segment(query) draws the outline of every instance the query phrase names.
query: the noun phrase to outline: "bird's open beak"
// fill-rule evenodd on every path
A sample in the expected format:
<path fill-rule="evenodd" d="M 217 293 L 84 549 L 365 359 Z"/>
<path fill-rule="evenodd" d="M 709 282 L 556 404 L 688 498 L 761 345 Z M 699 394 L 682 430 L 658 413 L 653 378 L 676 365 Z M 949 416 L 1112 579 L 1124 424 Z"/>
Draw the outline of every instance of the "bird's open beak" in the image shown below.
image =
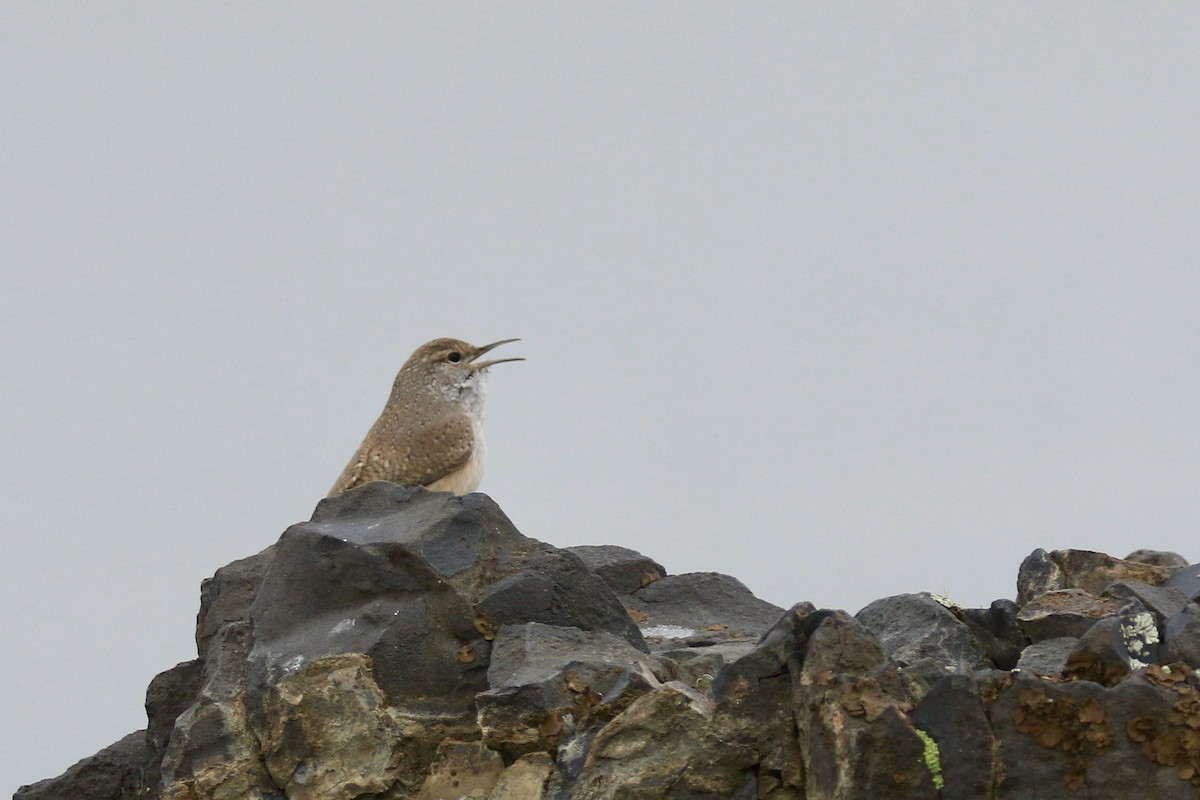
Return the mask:
<path fill-rule="evenodd" d="M 471 360 L 471 368 L 475 370 L 480 370 L 485 369 L 495 364 L 507 362 L 525 360 L 524 358 L 520 357 L 498 359 L 481 362 L 474 362 L 478 358 L 494 348 L 504 344 L 519 341 L 518 337 L 498 341 L 485 345 L 479 347 Z"/>

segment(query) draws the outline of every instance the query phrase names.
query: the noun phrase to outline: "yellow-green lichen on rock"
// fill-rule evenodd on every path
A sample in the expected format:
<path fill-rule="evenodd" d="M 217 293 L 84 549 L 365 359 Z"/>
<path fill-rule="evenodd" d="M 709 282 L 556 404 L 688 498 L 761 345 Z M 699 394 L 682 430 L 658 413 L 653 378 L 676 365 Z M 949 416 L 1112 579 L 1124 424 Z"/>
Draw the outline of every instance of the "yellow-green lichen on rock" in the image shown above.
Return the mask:
<path fill-rule="evenodd" d="M 939 749 L 936 741 L 927 733 L 919 728 L 913 728 L 924 744 L 924 761 L 930 773 L 934 785 L 940 792 L 944 787 Z"/>

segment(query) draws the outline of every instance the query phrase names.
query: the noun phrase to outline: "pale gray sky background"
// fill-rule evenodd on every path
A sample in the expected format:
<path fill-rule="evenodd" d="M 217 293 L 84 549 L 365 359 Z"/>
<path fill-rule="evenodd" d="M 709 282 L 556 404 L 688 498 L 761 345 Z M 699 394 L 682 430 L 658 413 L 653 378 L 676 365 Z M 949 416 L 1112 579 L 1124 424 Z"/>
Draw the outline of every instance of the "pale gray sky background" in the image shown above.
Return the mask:
<path fill-rule="evenodd" d="M 435 336 L 524 339 L 504 352 L 529 358 L 491 371 L 486 490 L 526 534 L 560 546 L 605 542 L 637 548 L 676 572 L 722 570 L 781 607 L 802 600 L 852 611 L 884 595 L 931 589 L 976 606 L 1013 594 L 1017 565 L 1033 548 L 1172 549 L 1198 560 L 1200 343 L 1200 7 L 1193 3 L 338 4 L 10 3 L 0 8 L 0 216 L 4 557 L 0 562 L 3 637 L 0 794 L 55 773 L 144 724 L 142 694 L 152 675 L 190 657 L 199 582 L 226 562 L 258 551 L 312 512 L 383 405 L 394 373 L 415 346 Z"/>

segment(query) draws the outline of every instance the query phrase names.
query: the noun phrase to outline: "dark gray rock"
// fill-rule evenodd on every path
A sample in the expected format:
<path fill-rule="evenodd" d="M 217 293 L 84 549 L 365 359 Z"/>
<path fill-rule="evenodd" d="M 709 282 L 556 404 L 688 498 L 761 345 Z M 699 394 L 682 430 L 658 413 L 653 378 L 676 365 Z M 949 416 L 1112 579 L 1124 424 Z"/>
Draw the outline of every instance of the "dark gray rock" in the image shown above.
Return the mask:
<path fill-rule="evenodd" d="M 1188 560 L 1176 552 L 1147 549 L 1139 549 L 1127 555 L 1124 560 L 1156 566 L 1171 568 L 1180 568 L 1188 565 Z"/>
<path fill-rule="evenodd" d="M 502 577 L 478 591 L 475 608 L 494 625 L 518 624 L 531 621 L 552 625 L 618 633 L 635 646 L 645 650 L 645 645 L 637 626 L 611 591 L 597 575 L 586 571 L 580 560 L 572 554 L 543 545 L 545 551 L 537 555 L 533 566 Z"/>
<path fill-rule="evenodd" d="M 804 791 L 803 761 L 795 714 L 780 714 L 782 709 L 797 707 L 795 674 L 801 669 L 804 659 L 811 650 L 811 637 L 830 612 L 819 612 L 811 603 L 803 602 L 784 612 L 762 636 L 752 651 L 728 663 L 718 673 L 709 692 L 715 703 L 710 733 L 713 741 L 697 757 L 702 764 L 707 757 L 724 764 L 730 794 L 736 791 L 738 772 L 753 773 L 756 785 L 768 796 L 786 797 Z M 868 645 L 874 647 L 869 658 L 880 656 L 876 643 L 868 639 Z M 858 654 L 845 653 L 851 660 Z"/>
<path fill-rule="evenodd" d="M 1136 740 L 1138 725 L 1147 718 L 1167 721 L 1163 726 L 1165 736 L 1178 735 L 1177 744 L 1192 740 L 1195 730 L 1184 723 L 1176 725 L 1169 722 L 1177 705 L 1193 703 L 1197 697 L 1194 689 L 1186 689 L 1181 693 L 1149 682 L 1141 673 L 1111 688 L 1102 690 L 1098 696 L 1106 720 L 1113 730 L 1113 743 L 1087 769 L 1087 782 L 1095 795 L 1100 788 L 1105 796 L 1117 798 L 1153 798 L 1157 800 L 1180 800 L 1197 797 L 1198 789 L 1195 778 L 1190 782 L 1179 777 L 1179 763 L 1171 765 L 1171 757 L 1164 753 L 1155 754 Z M 1185 755 L 1183 747 L 1172 747 L 1181 763 L 1190 759 L 1195 765 L 1200 759 L 1200 754 L 1194 750 Z"/>
<path fill-rule="evenodd" d="M 996 743 L 981 699 L 979 686 L 973 676 L 964 674 L 945 676 L 933 686 L 912 712 L 913 724 L 928 734 L 936 742 L 941 776 L 944 784 L 939 800 L 951 800 L 986 797 L 998 777 L 995 773 L 995 759 Z"/>
<path fill-rule="evenodd" d="M 933 774 L 926 761 L 926 744 L 916 731 L 906 714 L 898 706 L 887 706 L 873 723 L 865 728 L 857 743 L 859 757 L 852 791 L 843 796 L 860 800 L 872 800 L 883 797 L 905 800 L 924 800 L 938 796 Z"/>
<path fill-rule="evenodd" d="M 196 699 L 201 685 L 203 663 L 199 659 L 182 663 L 157 675 L 147 687 L 145 705 L 148 721 L 146 736 L 150 752 L 146 773 L 147 785 L 159 786 L 161 761 L 177 719 Z"/>
<path fill-rule="evenodd" d="M 1084 635 L 1099 619 L 1119 613 L 1122 604 L 1110 598 L 1099 598 L 1080 589 L 1072 588 L 1045 592 L 1024 605 L 1017 614 L 1017 622 L 1027 638 L 1034 643 L 1048 639 L 1070 637 L 1077 638 Z"/>
<path fill-rule="evenodd" d="M 1164 640 L 1161 655 L 1164 663 L 1183 662 L 1194 668 L 1200 668 L 1200 608 L 1190 602 L 1186 607 L 1166 620 L 1162 627 Z"/>
<path fill-rule="evenodd" d="M 910 667 L 926 660 L 935 665 L 939 680 L 948 670 L 966 667 L 981 669 L 993 666 L 981 644 L 961 617 L 961 610 L 950 607 L 925 593 L 899 595 L 874 601 L 857 613 L 854 618 L 876 637 L 887 656 L 902 667 Z"/>
<path fill-rule="evenodd" d="M 1087 680 L 1111 687 L 1134 670 L 1158 663 L 1158 631 L 1152 613 L 1142 610 L 1101 619 L 1081 637 L 1064 670 L 1065 676 L 1078 680 Z"/>
<path fill-rule="evenodd" d="M 1029 671 L 1041 676 L 1057 677 L 1062 674 L 1072 653 L 1078 648 L 1079 639 L 1074 637 L 1061 637 L 1042 640 L 1026 647 L 1016 665 L 1016 669 Z"/>
<path fill-rule="evenodd" d="M 593 727 L 583 731 L 579 731 L 566 738 L 559 746 L 554 758 L 555 767 L 547 797 L 569 800 L 572 788 L 576 782 L 584 766 L 593 741 L 600 728 Z"/>
<path fill-rule="evenodd" d="M 259 741 L 247 724 L 244 704 L 246 659 L 249 647 L 249 622 L 231 622 L 221 626 L 210 645 L 194 702 L 177 716 L 161 761 L 163 800 L 205 800 L 219 796 L 235 796 L 252 800 L 283 796 L 263 767 Z M 218 788 L 227 794 L 217 794 Z"/>
<path fill-rule="evenodd" d="M 648 673 L 663 669 L 659 659 L 641 652 L 620 636 L 536 623 L 501 627 L 494 641 L 487 675 L 489 688 L 476 696 L 477 717 L 485 744 L 512 759 L 534 751 L 552 752 L 573 734 L 595 724 L 591 714 L 602 699 L 616 687 L 623 677 L 641 666 Z"/>
<path fill-rule="evenodd" d="M 1048 552 L 1039 548 L 1024 560 L 1019 569 L 1017 584 L 1018 593 L 1017 604 L 1023 606 L 1035 597 L 1051 591 L 1076 588 L 1097 596 L 1110 584 L 1117 581 L 1136 581 L 1158 586 L 1165 584 L 1175 572 L 1175 568 L 1118 559 L 1106 554 L 1092 551 L 1068 549 Z"/>
<path fill-rule="evenodd" d="M 1126 561 L 1087 551 L 1035 552 L 1022 567 L 1023 607 L 1002 599 L 987 609 L 963 609 L 929 595 L 903 595 L 875 601 L 855 617 L 803 603 L 785 611 L 756 599 L 738 580 L 712 573 L 662 577 L 662 567 L 629 550 L 599 547 L 564 551 L 524 537 L 482 494 L 458 497 L 379 483 L 321 502 L 310 522 L 291 527 L 272 548 L 223 568 L 204 585 L 196 639 L 202 658 L 160 673 L 147 690 L 148 731 L 128 737 L 55 779 L 23 788 L 16 797 L 119 800 L 357 800 L 361 798 L 560 800 L 862 800 L 1193 797 L 1200 786 L 1200 675 L 1181 665 L 1166 668 L 1154 662 L 1200 662 L 1200 608 L 1188 601 L 1188 569 L 1162 586 L 1174 569 L 1168 554 L 1136 554 Z M 650 655 L 633 618 L 659 634 Z M 1043 638 L 1066 630 L 1083 632 L 1076 638 Z"/>
<path fill-rule="evenodd" d="M 143 776 L 143 770 L 151 754 L 145 731 L 137 731 L 93 755 L 78 762 L 59 776 L 19 788 L 12 800 L 130 800 L 153 797 L 152 790 L 147 786 Z"/>
<path fill-rule="evenodd" d="M 1007 670 L 1015 666 L 1026 644 L 1026 639 L 1017 622 L 1018 607 L 1013 601 L 1005 599 L 994 600 L 988 609 L 961 609 L 961 618 L 968 626 L 983 648 L 987 657 L 998 669 Z"/>
<path fill-rule="evenodd" d="M 987 706 L 993 732 L 1003 745 L 998 749 L 1001 777 L 993 796 L 998 800 L 1073 800 L 1080 797 L 1126 798 L 1153 798 L 1157 800 L 1194 799 L 1196 788 L 1177 777 L 1175 769 L 1160 766 L 1142 751 L 1143 745 L 1129 736 L 1132 721 L 1144 715 L 1161 721 L 1174 701 L 1171 692 L 1134 677 L 1108 690 L 1088 680 L 1063 683 L 1042 680 L 1028 673 L 1018 673 L 1008 681 L 999 683 L 990 693 L 994 698 Z"/>
<path fill-rule="evenodd" d="M 1196 601 L 1200 596 L 1200 564 L 1191 564 L 1178 569 L 1166 583 L 1167 587 L 1180 591 L 1190 601 Z"/>
<path fill-rule="evenodd" d="M 588 661 L 616 667 L 620 670 L 631 669 L 639 660 L 657 667 L 660 660 L 635 648 L 624 638 L 611 634 L 530 622 L 520 625 L 502 626 L 494 641 L 487 676 L 490 690 L 541 683 L 557 675 L 570 663 Z"/>
<path fill-rule="evenodd" d="M 479 494 L 457 496 L 375 481 L 320 503 L 311 521 L 293 526 L 282 535 L 274 558 L 257 591 L 250 614 L 255 634 L 248 691 L 252 715 L 258 713 L 256 697 L 281 674 L 312 660 L 341 653 L 362 652 L 372 659 L 374 680 L 398 709 L 474 718 L 474 696 L 485 689 L 490 640 L 500 625 L 536 622 L 615 634 L 644 649 L 638 629 L 612 591 L 574 555 L 522 536 L 489 497 Z"/>
<path fill-rule="evenodd" d="M 598 546 L 575 546 L 566 549 L 580 557 L 586 566 L 595 573 L 619 596 L 629 595 L 666 576 L 666 569 L 658 563 L 634 550 L 613 545 L 600 545 Z"/>
<path fill-rule="evenodd" d="M 793 637 L 796 642 L 788 661 L 804 788 L 803 796 L 867 800 L 871 798 L 928 798 L 936 796 L 932 773 L 924 759 L 925 745 L 905 713 L 912 707 L 894 664 L 885 656 L 878 640 L 863 624 L 843 612 L 823 610 L 798 618 Z"/>
<path fill-rule="evenodd" d="M 200 607 L 198 612 L 195 635 L 198 655 L 202 658 L 206 657 L 209 642 L 223 624 L 231 622 L 244 622 L 248 620 L 250 607 L 262 578 L 273 559 L 277 547 L 273 544 L 257 554 L 235 561 L 217 570 L 212 577 L 202 581 Z"/>
<path fill-rule="evenodd" d="M 733 641 L 701 647 L 687 647 L 662 651 L 658 653 L 665 663 L 673 668 L 675 678 L 701 691 L 708 691 L 716 677 L 725 666 L 752 652 L 755 648 L 755 643 L 751 641 Z"/>
<path fill-rule="evenodd" d="M 651 640 L 689 639 L 693 643 L 713 643 L 735 639 L 757 639 L 779 619 L 785 610 L 752 595 L 747 587 L 735 578 L 717 573 L 691 573 L 665 577 L 642 588 L 627 599 L 629 607 L 638 618 L 644 635 Z"/>
<path fill-rule="evenodd" d="M 1157 625 L 1161 626 L 1165 620 L 1182 610 L 1188 603 L 1187 597 L 1179 590 L 1166 586 L 1160 587 L 1138 582 L 1127 582 L 1121 581 L 1112 584 L 1103 591 L 1102 597 L 1112 599 L 1121 604 L 1123 612 L 1135 610 L 1146 610 L 1153 614 Z"/>

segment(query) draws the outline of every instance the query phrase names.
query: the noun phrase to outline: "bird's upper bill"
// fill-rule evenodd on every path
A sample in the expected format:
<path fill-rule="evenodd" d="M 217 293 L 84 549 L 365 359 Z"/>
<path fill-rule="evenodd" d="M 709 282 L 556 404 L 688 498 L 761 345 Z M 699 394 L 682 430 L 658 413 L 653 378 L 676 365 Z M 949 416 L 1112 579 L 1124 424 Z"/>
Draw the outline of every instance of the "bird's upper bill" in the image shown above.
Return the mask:
<path fill-rule="evenodd" d="M 504 358 L 478 362 L 476 360 L 494 348 L 504 344 L 519 341 L 519 338 L 510 338 L 477 347 L 475 353 L 470 360 L 470 367 L 474 370 L 483 370 L 495 364 L 507 362 L 525 360 L 523 357 Z"/>

